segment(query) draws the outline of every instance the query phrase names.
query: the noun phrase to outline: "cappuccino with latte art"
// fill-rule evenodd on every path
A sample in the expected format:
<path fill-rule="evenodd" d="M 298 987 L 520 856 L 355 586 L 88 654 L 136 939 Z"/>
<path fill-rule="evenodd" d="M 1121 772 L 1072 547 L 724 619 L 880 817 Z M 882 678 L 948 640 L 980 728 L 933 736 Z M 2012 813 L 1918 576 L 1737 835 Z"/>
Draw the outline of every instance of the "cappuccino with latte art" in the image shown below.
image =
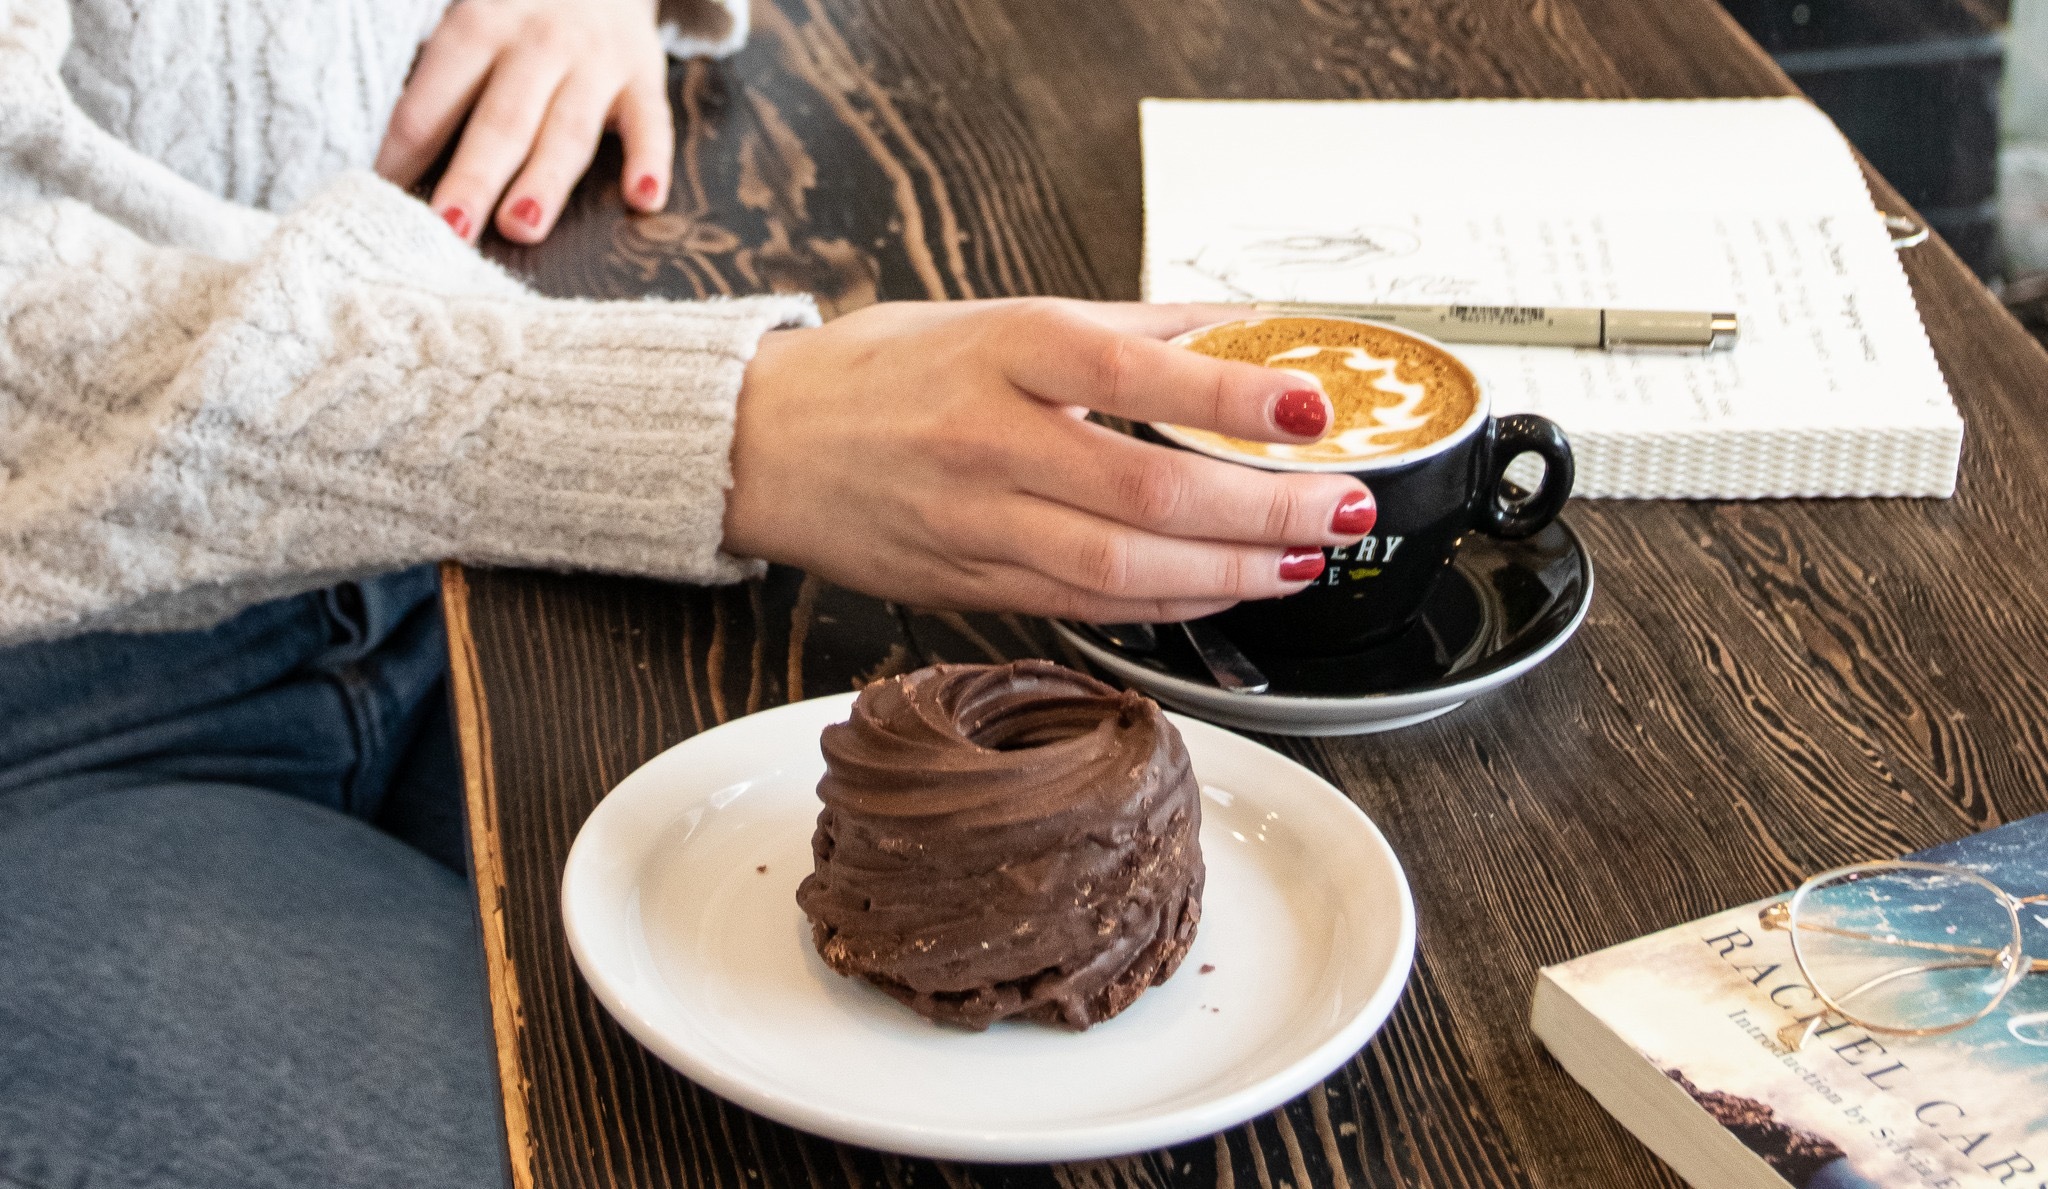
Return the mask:
<path fill-rule="evenodd" d="M 1268 465 L 1307 464 L 1308 468 L 1349 470 L 1382 462 L 1392 463 L 1462 435 L 1481 415 L 1481 392 L 1475 375 L 1445 349 L 1408 334 L 1366 322 L 1314 317 L 1271 317 L 1213 326 L 1176 340 L 1181 346 L 1213 357 L 1254 363 L 1292 373 L 1319 386 L 1335 410 L 1333 424 L 1323 439 L 1305 446 L 1256 442 L 1187 427 L 1157 426 L 1160 432 L 1198 451 Z"/>
<path fill-rule="evenodd" d="M 1556 425 L 1531 414 L 1490 417 L 1485 393 L 1475 374 L 1447 349 L 1422 335 L 1366 321 L 1322 316 L 1267 316 L 1203 327 L 1173 341 L 1202 354 L 1283 370 L 1315 384 L 1329 399 L 1335 415 L 1324 437 L 1312 443 L 1280 444 L 1237 439 L 1208 430 L 1154 423 L 1138 427 L 1139 436 L 1225 461 L 1271 471 L 1340 472 L 1356 476 L 1373 494 L 1378 512 L 1373 534 L 1350 544 L 1324 548 L 1325 568 L 1305 589 L 1282 598 L 1241 603 L 1215 617 L 1224 634 L 1253 656 L 1346 654 L 1377 645 L 1406 630 L 1466 534 L 1475 531 L 1513 541 L 1541 531 L 1554 519 L 1572 489 L 1573 465 L 1569 443 Z M 1515 459 L 1529 453 L 1543 460 L 1543 477 L 1532 493 L 1504 485 L 1504 474 Z"/>

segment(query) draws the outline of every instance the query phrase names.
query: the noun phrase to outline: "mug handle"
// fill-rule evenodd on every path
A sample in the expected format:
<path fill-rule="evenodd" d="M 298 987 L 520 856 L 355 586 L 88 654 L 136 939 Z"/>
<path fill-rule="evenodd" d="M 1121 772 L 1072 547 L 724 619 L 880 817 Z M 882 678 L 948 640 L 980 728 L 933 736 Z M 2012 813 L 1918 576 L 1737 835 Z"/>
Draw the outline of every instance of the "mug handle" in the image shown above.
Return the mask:
<path fill-rule="evenodd" d="M 1514 414 L 1496 419 L 1489 425 L 1487 459 L 1482 468 L 1478 528 L 1489 535 L 1503 540 L 1520 540 L 1533 535 L 1554 521 L 1570 494 L 1574 480 L 1573 456 L 1569 442 L 1555 423 L 1534 414 Z M 1537 454 L 1545 463 L 1545 474 L 1535 493 L 1510 505 L 1499 492 L 1508 467 L 1525 452 Z"/>

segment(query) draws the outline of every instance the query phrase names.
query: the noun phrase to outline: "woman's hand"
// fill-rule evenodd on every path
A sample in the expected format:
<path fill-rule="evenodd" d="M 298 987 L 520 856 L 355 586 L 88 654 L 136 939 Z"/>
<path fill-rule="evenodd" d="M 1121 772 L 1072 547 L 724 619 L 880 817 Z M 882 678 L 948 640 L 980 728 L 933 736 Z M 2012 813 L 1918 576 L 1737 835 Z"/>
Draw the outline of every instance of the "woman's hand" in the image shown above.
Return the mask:
<path fill-rule="evenodd" d="M 923 606 L 1010 610 L 1104 622 L 1177 620 L 1212 613 L 1237 601 L 1293 593 L 1322 572 L 1320 546 L 1351 542 L 1372 529 L 1371 494 L 1352 476 L 1262 471 L 1128 438 L 1080 418 L 1085 408 L 1135 420 L 1184 424 L 1277 443 L 1313 440 L 1330 422 L 1328 398 L 1285 372 L 1197 355 L 1159 340 L 1238 313 L 1228 309 L 1029 299 L 954 303 L 884 303 L 818 327 L 764 336 L 743 381 L 732 453 L 734 483 L 724 521 L 727 550 L 803 567 L 841 585 Z"/>
<path fill-rule="evenodd" d="M 395 108 L 375 166 L 379 174 L 408 189 L 432 165 L 467 115 L 455 156 L 432 194 L 431 205 L 461 238 L 472 241 L 490 218 L 504 237 L 522 243 L 539 242 L 551 229 L 570 190 L 589 166 L 604 130 L 611 127 L 622 137 L 625 161 L 621 185 L 628 204 L 642 211 L 658 210 L 665 201 L 673 162 L 673 125 L 666 90 L 666 61 L 656 28 L 655 0 L 457 0 L 426 44 Z"/>

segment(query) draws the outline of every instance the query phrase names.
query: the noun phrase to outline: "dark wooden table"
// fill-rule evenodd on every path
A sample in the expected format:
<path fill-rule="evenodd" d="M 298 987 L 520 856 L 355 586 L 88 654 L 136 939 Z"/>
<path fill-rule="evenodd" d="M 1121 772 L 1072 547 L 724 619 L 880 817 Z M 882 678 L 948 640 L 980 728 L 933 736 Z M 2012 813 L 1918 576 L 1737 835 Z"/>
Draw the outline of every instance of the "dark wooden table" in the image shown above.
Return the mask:
<path fill-rule="evenodd" d="M 1827 865 L 1895 854 L 2048 809 L 2048 426 L 2048 359 L 1939 242 L 1906 256 L 1927 324 L 1970 428 L 1960 495 L 1950 502 L 1578 503 L 1567 514 L 1599 565 L 1599 596 L 1577 640 L 1524 681 L 1434 722 L 1385 737 L 1269 743 L 1344 787 L 1385 831 L 1407 865 L 1419 902 L 1421 948 L 1407 996 L 1379 1037 L 1324 1085 L 1279 1111 L 1218 1137 L 1147 1155 L 1059 1167 L 958 1167 L 861 1151 L 799 1134 L 722 1102 L 654 1061 L 604 1014 L 572 968 L 557 917 L 557 880 L 574 832 L 609 786 L 662 748 L 734 716 L 934 660 L 1056 653 L 1042 628 L 1025 620 L 906 613 L 792 573 L 718 592 L 626 580 L 448 568 L 446 596 L 514 1185 L 600 1186 L 1158 1189 L 1174 1187 L 1671 1185 L 1673 1177 L 1540 1053 L 1524 1023 L 1535 968 L 1784 888 Z M 675 77 L 682 143 L 671 214 L 627 219 L 610 182 L 594 181 L 545 248 L 501 255 L 555 293 L 697 295 L 803 288 L 841 311 L 878 299 L 1028 294 L 1135 297 L 1141 223 L 1136 106 L 1141 97 L 1735 96 L 1784 94 L 1789 84 L 1710 0 L 779 0 L 757 7 L 754 41 L 731 63 L 692 63 Z"/>

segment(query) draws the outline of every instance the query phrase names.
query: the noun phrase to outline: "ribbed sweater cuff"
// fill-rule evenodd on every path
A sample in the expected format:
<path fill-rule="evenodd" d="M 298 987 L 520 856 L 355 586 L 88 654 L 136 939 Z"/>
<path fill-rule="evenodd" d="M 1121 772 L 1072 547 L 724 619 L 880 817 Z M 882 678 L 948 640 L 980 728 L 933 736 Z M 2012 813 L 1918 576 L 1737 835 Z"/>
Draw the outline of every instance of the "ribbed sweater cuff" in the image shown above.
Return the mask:
<path fill-rule="evenodd" d="M 489 423 L 463 443 L 467 457 L 449 473 L 461 475 L 468 522 L 459 529 L 461 554 L 475 561 L 607 570 L 694 581 L 733 581 L 759 573 L 760 563 L 733 558 L 720 550 L 735 406 L 744 371 L 762 334 L 773 329 L 817 324 L 817 312 L 807 296 L 771 296 L 695 303 L 530 300 L 520 322 L 521 347 L 497 375 L 480 378 L 483 387 L 503 385 Z"/>

